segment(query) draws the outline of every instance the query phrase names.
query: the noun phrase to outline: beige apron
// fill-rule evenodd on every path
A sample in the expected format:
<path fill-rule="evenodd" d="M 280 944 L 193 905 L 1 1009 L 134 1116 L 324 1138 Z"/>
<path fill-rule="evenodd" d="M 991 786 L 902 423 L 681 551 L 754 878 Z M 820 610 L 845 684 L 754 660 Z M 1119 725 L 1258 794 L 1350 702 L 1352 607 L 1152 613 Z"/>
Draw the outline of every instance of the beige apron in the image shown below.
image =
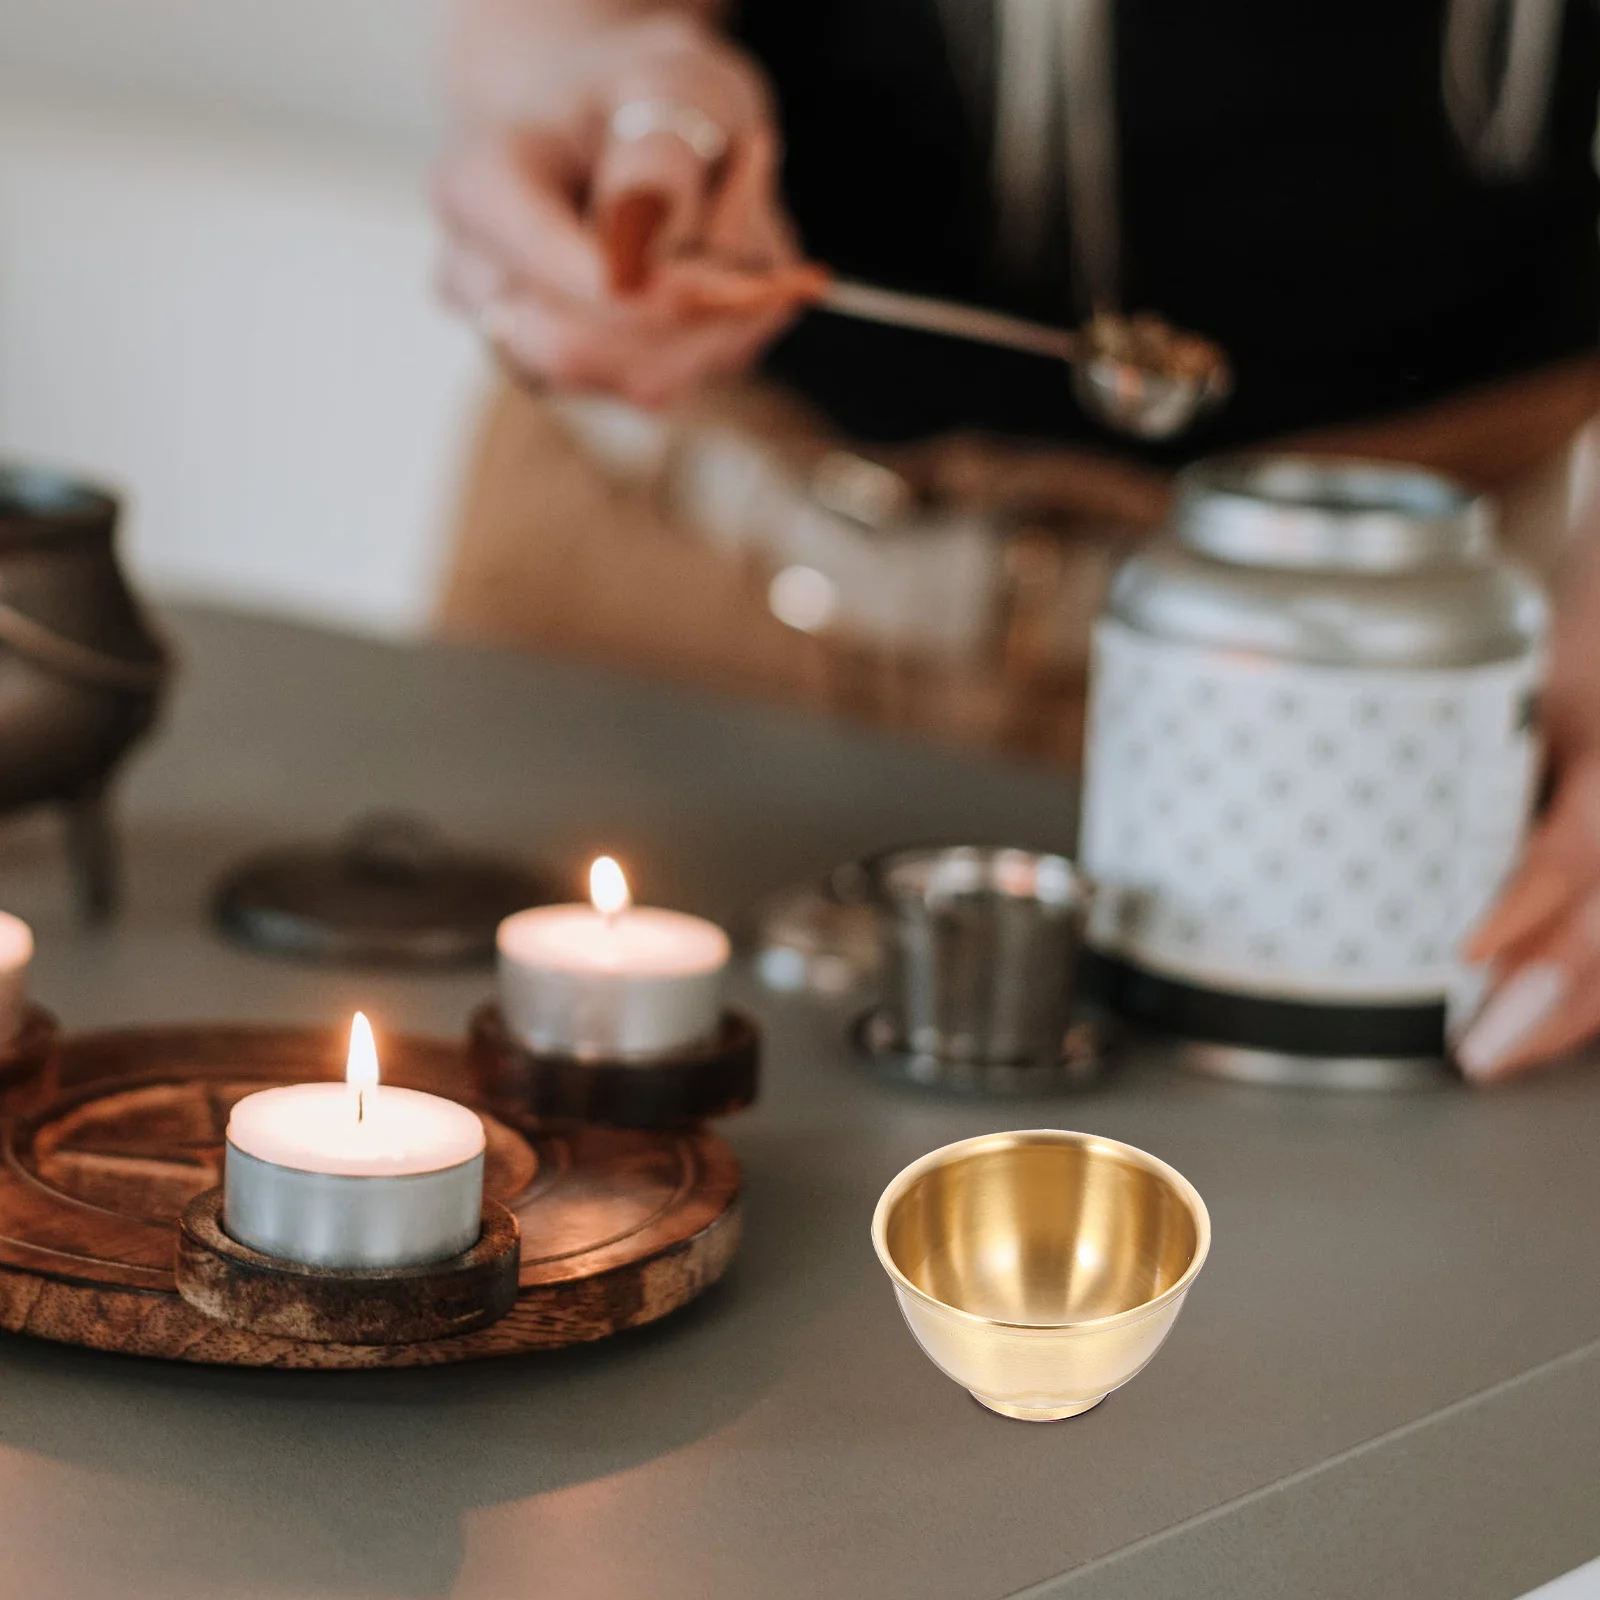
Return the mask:
<path fill-rule="evenodd" d="M 665 421 L 607 402 L 551 401 L 505 383 L 491 399 L 471 469 L 437 621 L 441 635 L 581 658 L 664 679 L 822 710 L 890 729 L 1071 767 L 1079 759 L 1088 630 L 1120 550 L 1161 522 L 1169 492 L 1162 474 L 1077 450 L 1033 450 L 976 440 L 950 440 L 869 462 L 843 449 L 798 406 L 758 384 L 718 396 Z M 1499 383 L 1405 415 L 1278 442 L 1297 449 L 1415 462 L 1458 477 L 1497 498 L 1507 545 L 1547 576 L 1555 574 L 1587 485 L 1587 426 L 1600 410 L 1600 361 L 1582 359 Z"/>

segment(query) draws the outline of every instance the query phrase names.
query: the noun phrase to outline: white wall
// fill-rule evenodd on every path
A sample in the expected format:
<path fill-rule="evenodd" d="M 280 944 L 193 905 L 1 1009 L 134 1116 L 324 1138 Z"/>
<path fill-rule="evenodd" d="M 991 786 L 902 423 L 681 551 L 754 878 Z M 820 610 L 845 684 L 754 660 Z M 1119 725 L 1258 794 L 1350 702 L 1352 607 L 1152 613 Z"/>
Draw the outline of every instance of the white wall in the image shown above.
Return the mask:
<path fill-rule="evenodd" d="M 158 102 L 169 108 L 220 108 L 231 116 L 356 138 L 385 148 L 427 153 L 442 122 L 434 89 L 436 44 L 449 0 L 0 0 L 0 78 L 14 88 L 76 89 L 91 97 Z"/>
<path fill-rule="evenodd" d="M 484 371 L 474 339 L 434 306 L 429 285 L 434 244 L 423 188 L 437 114 L 431 79 L 437 0 L 0 0 L 0 455 L 70 464 L 123 485 L 131 496 L 126 548 L 138 579 L 153 590 L 299 613 L 393 633 L 417 628 L 429 609 L 464 434 Z"/>

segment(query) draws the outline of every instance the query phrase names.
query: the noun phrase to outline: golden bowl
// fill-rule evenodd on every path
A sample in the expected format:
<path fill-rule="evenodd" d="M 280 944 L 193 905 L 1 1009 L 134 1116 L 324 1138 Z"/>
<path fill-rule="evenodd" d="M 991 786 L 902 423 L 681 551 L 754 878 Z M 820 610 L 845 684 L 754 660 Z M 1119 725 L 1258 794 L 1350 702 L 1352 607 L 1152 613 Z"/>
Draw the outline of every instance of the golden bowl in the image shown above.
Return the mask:
<path fill-rule="evenodd" d="M 1052 1129 L 989 1134 L 936 1149 L 905 1168 L 886 1188 L 873 1215 L 872 1239 L 913 1335 L 934 1364 L 984 1405 L 1008 1417 L 1052 1421 L 1085 1412 L 1144 1368 L 1166 1338 L 1210 1249 L 1210 1216 L 1197 1190 L 1172 1167 L 1133 1146 L 1093 1135 Z"/>

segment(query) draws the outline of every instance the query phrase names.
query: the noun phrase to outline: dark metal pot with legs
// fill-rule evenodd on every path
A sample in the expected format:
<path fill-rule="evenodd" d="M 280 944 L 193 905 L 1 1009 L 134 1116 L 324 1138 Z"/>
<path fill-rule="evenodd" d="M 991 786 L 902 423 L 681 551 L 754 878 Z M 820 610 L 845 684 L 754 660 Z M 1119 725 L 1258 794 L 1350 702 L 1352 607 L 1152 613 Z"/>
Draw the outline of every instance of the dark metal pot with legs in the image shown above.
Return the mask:
<path fill-rule="evenodd" d="M 127 584 L 117 560 L 114 538 L 119 506 L 115 497 L 94 486 L 49 471 L 0 466 L 0 815 L 46 804 L 62 808 L 81 913 L 87 921 L 104 920 L 117 906 L 119 876 L 107 794 L 115 768 L 133 744 L 151 728 L 170 669 L 169 657 Z"/>

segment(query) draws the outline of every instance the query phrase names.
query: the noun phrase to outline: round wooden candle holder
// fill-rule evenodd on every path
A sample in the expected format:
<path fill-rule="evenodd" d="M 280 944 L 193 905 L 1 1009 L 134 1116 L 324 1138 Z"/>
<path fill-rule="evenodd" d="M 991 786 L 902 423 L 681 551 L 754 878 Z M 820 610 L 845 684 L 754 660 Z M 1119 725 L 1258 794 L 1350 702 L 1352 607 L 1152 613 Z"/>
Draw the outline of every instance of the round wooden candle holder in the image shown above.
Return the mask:
<path fill-rule="evenodd" d="M 201 1206 L 183 1245 L 187 1299 L 177 1283 L 181 1220 L 187 1208 L 221 1183 L 225 1131 L 234 1101 L 267 1085 L 341 1078 L 347 1044 L 345 1030 L 223 1025 L 139 1028 L 59 1038 L 59 1084 L 32 1110 L 0 1119 L 0 1329 L 106 1351 L 191 1362 L 256 1367 L 345 1369 L 431 1365 L 517 1354 L 593 1341 L 664 1318 L 717 1282 L 734 1257 L 740 1237 L 739 1168 L 726 1144 L 697 1128 L 655 1130 L 545 1125 L 511 1111 L 485 1113 L 485 1197 L 512 1212 L 521 1228 L 516 1298 L 509 1311 L 483 1326 L 400 1342 L 400 1317 L 343 1339 L 301 1320 L 295 1333 L 276 1331 L 269 1317 L 305 1314 L 308 1272 L 272 1259 L 256 1274 L 235 1242 L 205 1233 Z M 384 1041 L 384 1080 L 473 1103 L 463 1044 L 389 1034 Z"/>
<path fill-rule="evenodd" d="M 405 1344 L 466 1333 L 492 1324 L 511 1310 L 517 1297 L 521 1252 L 520 1230 L 515 1216 L 499 1202 L 485 1200 L 479 1242 L 459 1256 L 426 1265 L 372 1270 L 320 1268 L 283 1261 L 251 1249 L 228 1236 L 222 1225 L 223 1189 L 206 1190 L 185 1208 L 180 1221 L 175 1280 L 183 1299 L 210 1317 L 257 1333 L 318 1343 Z"/>
<path fill-rule="evenodd" d="M 40 1006 L 28 1005 L 20 1029 L 9 1045 L 0 1049 L 0 1115 L 24 1114 L 48 1100 L 54 1092 L 58 1075 L 60 1048 L 60 1027 L 54 1015 Z"/>
<path fill-rule="evenodd" d="M 694 1123 L 743 1109 L 755 1100 L 759 1084 L 760 1034 L 755 1022 L 738 1011 L 724 1010 L 716 1035 L 703 1043 L 658 1057 L 620 1060 L 592 1059 L 535 1052 L 510 1035 L 498 1003 L 488 1002 L 471 1017 L 468 1053 L 476 1090 L 489 1105 L 551 1122 L 572 1122 L 619 1128 L 665 1128 Z"/>

